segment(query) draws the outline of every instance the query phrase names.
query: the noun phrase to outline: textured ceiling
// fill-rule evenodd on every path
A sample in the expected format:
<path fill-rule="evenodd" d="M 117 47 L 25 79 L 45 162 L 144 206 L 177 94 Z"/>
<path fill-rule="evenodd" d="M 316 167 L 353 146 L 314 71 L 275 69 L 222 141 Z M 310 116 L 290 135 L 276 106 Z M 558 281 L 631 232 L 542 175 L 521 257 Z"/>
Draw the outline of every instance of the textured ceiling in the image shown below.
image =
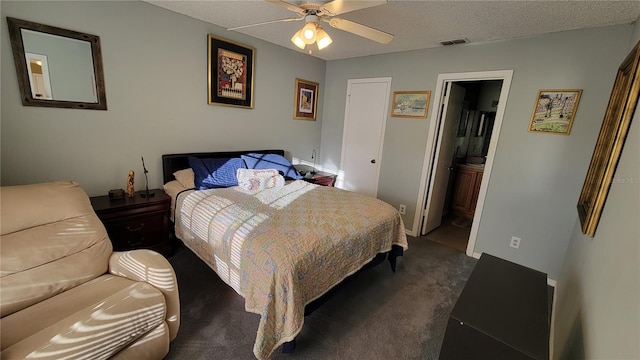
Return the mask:
<path fill-rule="evenodd" d="M 403 1 L 389 0 L 387 4 L 343 14 L 339 17 L 373 27 L 395 35 L 395 39 L 385 46 L 331 27 L 327 23 L 323 26 L 334 42 L 320 52 L 313 46 L 311 55 L 326 60 L 332 60 L 442 46 L 441 41 L 466 38 L 471 44 L 576 29 L 633 23 L 640 15 L 640 1 L 588 1 L 584 0 L 562 1 L 528 1 L 522 0 L 500 1 L 450 1 L 446 0 L 426 1 Z M 294 13 L 265 1 L 253 0 L 212 0 L 204 1 L 176 0 L 166 1 L 146 0 L 146 2 L 198 19 L 227 28 L 286 18 L 295 17 Z M 293 34 L 303 25 L 302 21 L 270 23 L 236 31 L 300 52 L 309 52 L 296 48 L 290 41 Z M 302 1 L 286 0 L 298 4 Z"/>

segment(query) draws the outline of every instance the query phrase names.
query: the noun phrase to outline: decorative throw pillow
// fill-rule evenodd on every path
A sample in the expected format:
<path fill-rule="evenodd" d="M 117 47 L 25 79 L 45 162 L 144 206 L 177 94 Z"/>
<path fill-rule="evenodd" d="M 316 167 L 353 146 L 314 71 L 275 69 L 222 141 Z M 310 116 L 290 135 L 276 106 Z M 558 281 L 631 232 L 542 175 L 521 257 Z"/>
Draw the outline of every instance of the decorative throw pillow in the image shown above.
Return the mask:
<path fill-rule="evenodd" d="M 249 153 L 251 154 L 241 155 L 241 158 L 245 161 L 247 169 L 274 169 L 276 170 L 287 179 L 293 179 L 298 180 L 303 178 L 287 158 L 277 154 L 269 154 Z"/>
<path fill-rule="evenodd" d="M 238 169 L 245 168 L 244 161 L 240 158 L 231 158 L 213 159 L 209 158 L 201 159 L 194 157 L 188 157 L 189 163 L 194 172 L 195 188 L 201 190 L 215 188 L 237 186 L 238 184 L 236 174 Z"/>
<path fill-rule="evenodd" d="M 189 168 L 185 169 L 184 169 L 174 172 L 173 174 L 176 180 L 182 184 L 185 188 L 190 189 L 195 188 L 195 181 L 193 169 Z"/>
<path fill-rule="evenodd" d="M 243 189 L 249 191 L 256 191 L 265 190 L 271 188 L 284 186 L 285 182 L 284 177 L 280 175 L 278 171 L 274 169 L 265 169 L 261 170 L 251 169 L 238 169 L 237 172 L 238 185 Z"/>

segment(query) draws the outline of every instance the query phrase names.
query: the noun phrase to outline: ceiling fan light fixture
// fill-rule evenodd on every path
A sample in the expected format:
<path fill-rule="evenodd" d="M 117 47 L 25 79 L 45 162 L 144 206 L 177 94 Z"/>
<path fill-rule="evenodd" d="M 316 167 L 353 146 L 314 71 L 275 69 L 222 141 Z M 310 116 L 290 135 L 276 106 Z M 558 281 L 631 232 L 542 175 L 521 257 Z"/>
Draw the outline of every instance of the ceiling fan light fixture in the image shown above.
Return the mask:
<path fill-rule="evenodd" d="M 313 44 L 316 40 L 317 28 L 317 24 L 313 22 L 307 22 L 303 28 L 302 29 L 301 28 L 303 41 L 307 44 Z"/>
<path fill-rule="evenodd" d="M 291 40 L 295 46 L 296 45 L 298 48 L 303 49 L 306 47 L 306 44 L 304 40 L 303 41 L 302 29 L 300 29 L 291 39 Z"/>
<path fill-rule="evenodd" d="M 332 39 L 330 37 L 322 28 L 322 27 L 318 26 L 316 37 L 316 41 L 318 49 L 318 50 L 322 50 L 323 49 L 332 43 Z"/>

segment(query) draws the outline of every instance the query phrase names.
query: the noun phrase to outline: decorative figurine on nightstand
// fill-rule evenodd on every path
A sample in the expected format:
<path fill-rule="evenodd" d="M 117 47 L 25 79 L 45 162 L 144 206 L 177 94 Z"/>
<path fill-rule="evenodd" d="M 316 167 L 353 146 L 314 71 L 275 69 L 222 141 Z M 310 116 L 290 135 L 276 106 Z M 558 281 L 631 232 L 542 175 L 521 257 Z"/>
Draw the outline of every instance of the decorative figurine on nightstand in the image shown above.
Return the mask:
<path fill-rule="evenodd" d="M 127 182 L 127 193 L 129 197 L 133 197 L 135 196 L 134 183 L 134 171 L 130 169 Z"/>

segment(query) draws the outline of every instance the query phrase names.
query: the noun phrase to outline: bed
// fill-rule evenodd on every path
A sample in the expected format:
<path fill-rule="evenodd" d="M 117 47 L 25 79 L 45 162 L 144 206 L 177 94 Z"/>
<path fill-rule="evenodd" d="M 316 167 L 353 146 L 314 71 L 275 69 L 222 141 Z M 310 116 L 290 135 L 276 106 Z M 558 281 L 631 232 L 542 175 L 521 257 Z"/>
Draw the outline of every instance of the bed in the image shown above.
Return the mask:
<path fill-rule="evenodd" d="M 253 156 L 284 156 L 282 149 L 205 153 L 173 154 L 163 155 L 163 174 L 166 192 L 172 197 L 172 216 L 175 234 L 187 247 L 216 272 L 219 277 L 245 299 L 245 310 L 261 315 L 253 350 L 257 359 L 267 359 L 281 344 L 290 347 L 303 326 L 305 312 L 314 307 L 333 289 L 344 280 L 371 263 L 388 259 L 395 272 L 395 259 L 407 249 L 407 241 L 402 220 L 396 209 L 378 199 L 336 188 L 317 185 L 298 179 L 290 179 L 268 188 L 247 187 L 243 178 L 237 186 L 198 190 L 180 183 L 176 177 L 181 177 L 197 159 L 212 161 L 243 158 L 249 154 Z M 197 183 L 199 169 L 194 165 Z"/>

